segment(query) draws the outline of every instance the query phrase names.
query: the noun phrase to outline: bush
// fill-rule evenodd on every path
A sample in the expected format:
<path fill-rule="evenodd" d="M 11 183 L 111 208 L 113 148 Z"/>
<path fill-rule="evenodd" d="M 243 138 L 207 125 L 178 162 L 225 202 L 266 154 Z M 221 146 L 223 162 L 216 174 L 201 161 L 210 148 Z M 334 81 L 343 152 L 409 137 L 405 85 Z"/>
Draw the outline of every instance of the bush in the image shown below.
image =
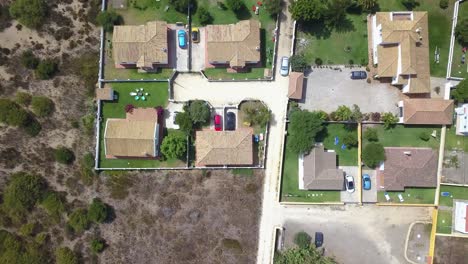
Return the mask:
<path fill-rule="evenodd" d="M 468 79 L 464 79 L 453 89 L 450 91 L 453 98 L 453 99 L 459 103 L 464 103 L 468 101 Z"/>
<path fill-rule="evenodd" d="M 325 111 L 321 110 L 319 110 L 311 112 L 319 116 L 322 121 L 327 121 L 328 119 L 328 115 Z"/>
<path fill-rule="evenodd" d="M 295 55 L 291 56 L 290 60 L 291 62 L 291 67 L 293 72 L 304 72 L 309 66 L 306 59 L 304 55 L 300 54 L 302 55 Z"/>
<path fill-rule="evenodd" d="M 37 234 L 34 240 L 37 244 L 42 245 L 45 243 L 48 238 L 48 234 L 44 232 L 40 232 L 42 233 Z"/>
<path fill-rule="evenodd" d="M 164 137 L 164 138 L 161 145 L 161 151 L 164 156 L 165 157 L 169 159 L 183 158 L 187 150 L 187 141 L 185 137 L 185 136 L 178 134 L 169 134 L 168 136 Z"/>
<path fill-rule="evenodd" d="M 39 122 L 31 116 L 29 114 L 27 124 L 23 127 L 24 131 L 29 135 L 35 137 L 33 136 L 37 136 L 40 132 L 42 128 Z"/>
<path fill-rule="evenodd" d="M 354 147 L 358 145 L 358 139 L 356 133 L 350 132 L 344 136 L 343 141 L 344 144 L 349 147 Z"/>
<path fill-rule="evenodd" d="M 91 221 L 98 223 L 103 223 L 108 217 L 108 206 L 104 203 L 98 198 L 94 198 L 90 206 L 89 205 L 88 215 L 88 219 Z"/>
<path fill-rule="evenodd" d="M 55 252 L 56 264 L 77 264 L 79 263 L 77 254 L 67 247 L 61 247 L 63 248 L 58 248 Z"/>
<path fill-rule="evenodd" d="M 189 114 L 191 119 L 194 124 L 199 125 L 203 125 L 208 123 L 211 113 L 210 108 L 207 103 L 207 102 L 200 100 L 197 100 L 190 102 L 188 109 Z"/>
<path fill-rule="evenodd" d="M 15 101 L 19 104 L 27 107 L 28 106 L 30 105 L 32 98 L 32 97 L 29 93 L 23 92 L 17 92 L 15 98 L 16 96 Z"/>
<path fill-rule="evenodd" d="M 55 105 L 54 107 L 54 102 L 50 99 L 46 97 L 42 96 L 34 96 L 32 99 L 31 106 L 33 111 L 37 116 L 42 117 L 50 116 L 54 111 Z"/>
<path fill-rule="evenodd" d="M 244 114 L 244 122 L 248 122 L 252 125 L 258 125 L 263 128 L 269 122 L 271 115 L 270 111 L 269 110 L 266 106 L 259 102 L 247 102 L 242 104 L 241 109 Z"/>
<path fill-rule="evenodd" d="M 401 0 L 402 5 L 405 6 L 408 10 L 412 10 L 416 7 L 419 6 L 419 2 L 416 0 Z"/>
<path fill-rule="evenodd" d="M 38 66 L 40 62 L 39 58 L 38 58 L 33 54 L 32 50 L 26 50 L 21 54 L 20 61 L 22 65 L 28 69 L 36 69 Z"/>
<path fill-rule="evenodd" d="M 90 222 L 86 209 L 77 209 L 69 215 L 69 219 L 68 224 L 74 231 L 80 233 L 88 229 L 90 225 Z"/>
<path fill-rule="evenodd" d="M 46 80 L 51 78 L 56 74 L 58 70 L 58 66 L 56 62 L 52 60 L 48 59 L 45 60 L 40 62 L 37 67 L 35 71 L 36 77 L 42 80 Z"/>
<path fill-rule="evenodd" d="M 365 164 L 369 167 L 371 168 L 375 168 L 381 162 L 385 160 L 385 153 L 384 148 L 381 144 L 375 143 L 369 143 L 364 147 L 362 155 L 362 159 L 364 163 Z"/>
<path fill-rule="evenodd" d="M 424 141 L 429 141 L 430 137 L 430 134 L 427 132 L 423 132 L 425 131 L 421 132 L 419 135 L 419 138 Z"/>
<path fill-rule="evenodd" d="M 179 12 L 183 13 L 187 12 L 187 10 L 189 3 L 192 3 L 193 5 L 194 1 L 192 0 L 169 0 L 169 2 L 174 8 L 176 10 Z"/>
<path fill-rule="evenodd" d="M 459 43 L 463 46 L 467 45 L 468 43 L 468 18 L 462 18 L 458 23 L 455 30 L 455 35 Z"/>
<path fill-rule="evenodd" d="M 14 0 L 10 6 L 10 12 L 11 16 L 19 20 L 20 23 L 30 28 L 39 28 L 43 23 L 45 19 L 47 11 L 47 7 L 44 0 Z"/>
<path fill-rule="evenodd" d="M 381 120 L 381 114 L 378 112 L 373 112 L 371 115 L 371 119 L 372 121 L 377 122 Z"/>
<path fill-rule="evenodd" d="M 305 232 L 301 231 L 301 232 L 296 233 L 294 237 L 294 243 L 300 248 L 308 248 L 310 245 L 311 241 L 311 237 Z"/>
<path fill-rule="evenodd" d="M 97 23 L 104 28 L 105 31 L 113 31 L 114 24 L 115 25 L 117 25 L 122 24 L 123 20 L 121 16 L 114 11 L 113 10 L 109 11 L 105 10 L 107 11 L 101 11 L 98 15 L 96 19 Z"/>
<path fill-rule="evenodd" d="M 65 202 L 64 200 L 58 193 L 54 192 L 48 192 L 44 200 L 42 201 L 41 206 L 46 210 L 47 214 L 53 218 L 56 222 L 59 222 L 62 214 L 65 212 Z"/>
<path fill-rule="evenodd" d="M 352 111 L 350 108 L 344 105 L 342 105 L 338 107 L 338 108 L 335 112 L 335 114 L 337 121 L 348 121 L 352 119 L 353 112 Z"/>
<path fill-rule="evenodd" d="M 133 177 L 130 175 L 124 172 L 120 171 L 113 171 L 111 172 L 107 172 L 108 179 L 106 183 L 110 193 L 110 197 L 114 199 L 124 199 L 127 197 L 128 193 L 128 189 L 132 187 L 133 185 Z"/>
<path fill-rule="evenodd" d="M 321 66 L 323 63 L 322 59 L 321 58 L 317 58 L 315 59 L 315 63 L 317 66 Z"/>
<path fill-rule="evenodd" d="M 201 6 L 197 11 L 197 15 L 201 25 L 204 26 L 208 24 L 212 24 L 213 20 L 213 18 L 209 11 L 205 7 Z"/>
<path fill-rule="evenodd" d="M 289 117 L 290 122 L 288 131 L 287 144 L 288 149 L 295 153 L 299 154 L 304 153 L 308 153 L 313 147 L 315 142 L 315 138 L 316 134 L 323 130 L 323 121 L 319 114 L 311 112 L 304 110 L 298 110 L 291 113 L 290 118 Z"/>
<path fill-rule="evenodd" d="M 242 0 L 226 0 L 226 3 L 229 8 L 236 13 L 242 10 L 243 7 L 245 6 Z"/>
<path fill-rule="evenodd" d="M 392 128 L 397 124 L 398 120 L 397 116 L 392 113 L 388 112 L 387 112 L 383 114 L 381 118 L 384 123 L 384 128 L 387 129 Z"/>
<path fill-rule="evenodd" d="M 82 121 L 83 129 L 84 133 L 88 135 L 92 135 L 94 132 L 94 124 L 95 118 L 94 114 L 90 114 L 83 116 L 81 120 Z"/>
<path fill-rule="evenodd" d="M 99 71 L 98 64 L 99 57 L 97 53 L 89 52 L 81 55 L 74 63 L 75 67 L 74 68 L 75 74 L 81 77 L 80 78 L 84 82 L 88 96 L 93 97 L 94 95 L 96 81 L 96 77 Z"/>
<path fill-rule="evenodd" d="M 105 246 L 105 241 L 103 239 L 99 238 L 93 238 L 90 245 L 91 251 L 95 254 L 100 253 L 104 250 Z"/>
<path fill-rule="evenodd" d="M 263 2 L 263 6 L 266 11 L 272 16 L 274 16 L 278 15 L 281 11 L 282 6 L 281 4 L 281 0 L 264 0 Z"/>
<path fill-rule="evenodd" d="M 448 0 L 440 0 L 439 4 L 440 8 L 444 9 L 448 8 L 449 4 Z"/>
<path fill-rule="evenodd" d="M 374 142 L 378 141 L 378 134 L 377 129 L 373 128 L 367 128 L 364 133 L 364 138 L 369 141 Z"/>
<path fill-rule="evenodd" d="M 7 124 L 7 125 L 23 127 L 27 126 L 30 120 L 29 114 L 17 104 L 11 100 L 7 99 L 0 98 L 0 122 Z"/>
<path fill-rule="evenodd" d="M 73 163 L 75 156 L 72 150 L 69 149 L 65 147 L 62 146 L 56 149 L 55 148 L 54 154 L 55 160 L 60 163 L 68 165 L 69 164 Z"/>
<path fill-rule="evenodd" d="M 29 223 L 22 225 L 19 230 L 19 233 L 23 236 L 25 237 L 33 235 L 34 232 L 36 228 L 36 223 Z"/>

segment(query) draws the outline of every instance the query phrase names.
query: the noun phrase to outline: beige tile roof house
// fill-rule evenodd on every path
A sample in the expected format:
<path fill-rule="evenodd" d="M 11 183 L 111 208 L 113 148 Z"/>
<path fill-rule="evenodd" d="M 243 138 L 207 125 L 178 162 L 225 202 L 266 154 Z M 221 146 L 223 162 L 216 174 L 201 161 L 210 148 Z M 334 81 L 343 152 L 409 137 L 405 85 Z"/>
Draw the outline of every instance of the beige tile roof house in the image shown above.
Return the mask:
<path fill-rule="evenodd" d="M 372 37 L 372 62 L 377 65 L 377 78 L 391 78 L 393 85 L 402 87 L 402 92 L 412 94 L 430 93 L 430 87 L 429 49 L 428 26 L 428 16 L 427 12 L 378 12 L 371 17 L 372 31 L 370 37 Z"/>
<path fill-rule="evenodd" d="M 337 168 L 336 156 L 336 152 L 329 152 L 325 151 L 323 145 L 317 145 L 311 152 L 311 153 L 302 157 L 302 164 L 300 163 L 299 174 L 300 179 L 304 184 L 299 183 L 299 189 L 318 190 L 342 190 L 344 187 L 344 174 L 343 170 Z"/>
<path fill-rule="evenodd" d="M 147 23 L 144 25 L 134 25 L 114 26 L 112 41 L 114 63 L 115 63 L 117 67 L 121 66 L 134 65 L 139 68 L 152 68 L 156 65 L 164 65 L 168 64 L 168 30 L 166 22 L 162 21 L 152 21 Z"/>
<path fill-rule="evenodd" d="M 160 134 L 158 121 L 119 119 L 107 119 L 104 135 L 104 140 L 105 154 L 107 158 L 130 157 L 142 157 L 153 158 L 158 156 L 159 138 Z"/>
<path fill-rule="evenodd" d="M 208 62 L 213 65 L 220 64 L 228 64 L 232 68 L 242 68 L 249 64 L 255 64 L 259 63 L 261 59 L 260 48 L 260 22 L 255 20 L 244 20 L 235 24 L 221 25 L 208 25 L 206 28 L 206 39 L 207 43 L 206 48 Z"/>
<path fill-rule="evenodd" d="M 195 143 L 196 155 L 196 167 L 207 166 L 239 165 L 253 165 L 253 142 L 252 137 L 253 133 L 253 129 L 239 129 L 234 131 L 218 131 L 210 130 L 196 131 L 196 139 Z"/>
<path fill-rule="evenodd" d="M 292 72 L 289 74 L 289 78 L 288 97 L 291 99 L 301 100 L 302 98 L 303 88 L 304 74 L 299 72 Z"/>
<path fill-rule="evenodd" d="M 438 159 L 436 151 L 430 148 L 418 148 L 396 147 L 386 147 L 385 150 L 386 159 L 382 166 L 377 169 L 378 183 L 381 189 L 388 191 L 404 191 L 405 187 L 437 187 L 437 167 Z"/>
<path fill-rule="evenodd" d="M 400 117 L 401 121 L 405 124 L 439 125 L 451 125 L 453 120 L 454 103 L 453 100 L 435 99 L 406 99 L 399 103 L 401 111 L 400 112 Z"/>

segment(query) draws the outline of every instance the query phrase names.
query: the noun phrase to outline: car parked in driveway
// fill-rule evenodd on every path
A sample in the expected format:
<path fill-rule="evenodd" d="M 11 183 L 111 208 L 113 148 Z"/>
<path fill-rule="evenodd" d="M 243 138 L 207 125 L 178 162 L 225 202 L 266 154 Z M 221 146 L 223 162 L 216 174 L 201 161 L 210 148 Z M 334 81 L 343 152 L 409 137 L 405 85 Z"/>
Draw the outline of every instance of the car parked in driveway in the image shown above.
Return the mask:
<path fill-rule="evenodd" d="M 236 125 L 236 117 L 234 113 L 232 112 L 227 112 L 226 115 L 226 123 L 225 130 L 235 130 Z"/>
<path fill-rule="evenodd" d="M 214 125 L 215 131 L 222 131 L 222 128 L 221 115 L 215 115 L 214 118 Z"/>
<path fill-rule="evenodd" d="M 355 191 L 355 189 L 354 178 L 350 175 L 346 174 L 345 179 L 346 190 L 351 193 Z"/>
<path fill-rule="evenodd" d="M 352 80 L 353 79 L 366 79 L 367 77 L 367 73 L 364 71 L 352 71 L 350 76 Z"/>
<path fill-rule="evenodd" d="M 178 39 L 179 47 L 181 48 L 185 48 L 187 44 L 186 38 L 186 34 L 185 30 L 181 30 L 183 29 L 179 30 L 178 31 L 177 36 L 178 34 Z"/>
<path fill-rule="evenodd" d="M 200 41 L 200 32 L 198 28 L 194 27 L 195 28 L 192 28 L 191 34 L 191 38 L 194 43 L 199 43 Z"/>
<path fill-rule="evenodd" d="M 368 174 L 364 174 L 362 177 L 363 185 L 363 189 L 366 190 L 370 190 L 371 188 L 371 180 L 369 175 Z"/>
<path fill-rule="evenodd" d="M 318 248 L 322 246 L 323 244 L 324 236 L 322 232 L 315 232 L 315 247 Z"/>
<path fill-rule="evenodd" d="M 283 56 L 281 60 L 280 74 L 283 76 L 288 76 L 289 72 L 289 58 L 285 56 Z"/>

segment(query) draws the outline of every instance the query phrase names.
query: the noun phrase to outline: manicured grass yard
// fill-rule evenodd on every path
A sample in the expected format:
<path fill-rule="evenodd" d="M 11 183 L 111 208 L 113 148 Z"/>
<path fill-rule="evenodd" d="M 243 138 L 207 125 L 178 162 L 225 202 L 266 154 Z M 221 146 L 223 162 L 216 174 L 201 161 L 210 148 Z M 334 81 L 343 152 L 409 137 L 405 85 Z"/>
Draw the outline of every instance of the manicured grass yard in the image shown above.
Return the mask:
<path fill-rule="evenodd" d="M 264 78 L 264 69 L 266 68 L 252 68 L 248 71 L 250 72 L 238 73 L 230 73 L 226 71 L 226 68 L 208 68 L 204 70 L 205 75 L 210 79 L 234 79 L 238 80 L 245 79 L 253 79 Z"/>
<path fill-rule="evenodd" d="M 436 233 L 449 234 L 453 233 L 452 232 L 452 211 L 442 210 L 438 210 L 437 226 Z"/>
<path fill-rule="evenodd" d="M 468 151 L 468 140 L 464 139 L 467 137 L 463 136 L 456 135 L 456 130 L 455 126 L 451 126 L 453 127 L 447 128 L 446 133 L 445 150 L 461 150 Z"/>
<path fill-rule="evenodd" d="M 468 64 L 466 61 L 465 64 L 461 64 L 461 58 L 463 53 L 462 50 L 462 45 L 460 45 L 458 41 L 455 40 L 453 56 L 452 63 L 452 68 L 451 75 L 452 77 L 456 77 L 467 78 L 468 76 Z M 460 3 L 457 23 L 460 23 L 463 19 L 468 17 L 468 4 L 465 0 L 465 2 Z"/>
<path fill-rule="evenodd" d="M 334 150 L 337 154 L 338 158 L 338 166 L 358 166 L 358 151 L 357 147 L 341 149 L 343 139 L 347 133 L 356 133 L 357 137 L 357 129 L 355 128 L 348 130 L 344 124 L 327 124 L 324 129 L 324 130 L 317 138 L 317 142 L 323 142 L 325 148 L 330 150 Z M 339 142 L 336 146 L 334 143 L 334 140 L 336 136 L 339 138 Z"/>
<path fill-rule="evenodd" d="M 404 201 L 403 203 L 408 204 L 434 204 L 435 198 L 435 188 L 405 188 L 405 192 L 387 192 L 389 195 L 391 200 L 388 202 L 395 203 L 400 203 L 399 199 L 397 195 L 402 194 Z M 378 202 L 385 203 L 387 202 L 384 195 L 385 191 L 377 191 Z"/>
<path fill-rule="evenodd" d="M 384 129 L 383 125 L 372 125 L 372 127 L 377 129 L 378 133 L 379 142 L 385 147 L 430 147 L 434 149 L 438 149 L 439 145 L 440 131 L 440 127 L 422 126 L 411 126 L 397 125 L 393 128 L 389 129 Z M 419 135 L 423 132 L 430 134 L 432 134 L 433 130 L 437 130 L 437 138 L 430 138 L 429 141 L 424 141 L 419 138 Z M 363 134 L 367 126 L 363 126 Z"/>
<path fill-rule="evenodd" d="M 298 179 L 298 155 L 286 149 L 284 155 L 284 160 L 282 177 L 281 194 L 281 202 L 309 202 L 313 203 L 328 202 L 340 202 L 340 191 L 315 191 L 299 190 Z"/>
<path fill-rule="evenodd" d="M 445 192 L 449 192 L 450 194 L 451 195 L 446 197 L 441 195 L 439 199 L 439 205 L 444 206 L 452 207 L 453 205 L 453 199 L 455 199 L 468 200 L 468 188 L 466 187 L 452 186 L 445 185 L 441 185 L 440 193 Z"/>

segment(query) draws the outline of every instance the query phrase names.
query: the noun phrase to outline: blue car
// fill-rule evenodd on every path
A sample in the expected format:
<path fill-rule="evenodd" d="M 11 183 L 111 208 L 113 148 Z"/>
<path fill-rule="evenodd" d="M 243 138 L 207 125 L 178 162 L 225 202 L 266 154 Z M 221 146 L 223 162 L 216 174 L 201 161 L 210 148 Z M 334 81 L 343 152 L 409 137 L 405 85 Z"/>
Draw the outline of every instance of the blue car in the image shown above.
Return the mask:
<path fill-rule="evenodd" d="M 178 37 L 179 47 L 181 48 L 185 48 L 187 43 L 186 39 L 186 35 L 185 30 L 178 30 Z"/>
<path fill-rule="evenodd" d="M 363 189 L 366 190 L 370 190 L 371 188 L 371 180 L 369 175 L 368 174 L 364 174 L 362 177 L 363 183 Z"/>

